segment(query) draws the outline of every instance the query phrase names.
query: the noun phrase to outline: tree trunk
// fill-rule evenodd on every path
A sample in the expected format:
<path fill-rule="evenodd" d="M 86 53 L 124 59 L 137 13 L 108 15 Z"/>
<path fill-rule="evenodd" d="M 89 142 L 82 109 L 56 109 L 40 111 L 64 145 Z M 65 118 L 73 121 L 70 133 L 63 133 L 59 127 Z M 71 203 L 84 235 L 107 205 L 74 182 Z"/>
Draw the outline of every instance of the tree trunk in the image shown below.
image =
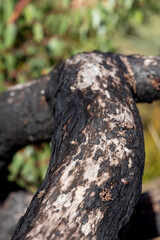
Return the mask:
<path fill-rule="evenodd" d="M 125 228 L 121 230 L 120 239 L 125 240 L 139 240 L 137 239 L 144 240 L 154 238 L 160 236 L 160 191 L 159 187 L 154 189 L 141 194 L 141 195 L 134 212 L 129 223 Z M 0 239 L 3 240 L 10 239 L 13 233 L 17 223 L 19 217 L 24 214 L 25 210 L 31 201 L 32 195 L 23 191 L 16 192 L 12 192 L 7 198 L 4 203 L 0 205 Z"/>
<path fill-rule="evenodd" d="M 141 185 L 144 163 L 144 144 L 141 120 L 134 99 L 137 101 L 150 101 L 160 98 L 160 72 L 158 68 L 160 61 L 159 57 L 149 58 L 136 55 L 128 57 L 109 53 L 92 52 L 94 53 L 85 53 L 77 55 L 67 60 L 51 73 L 54 78 L 53 84 L 49 86 L 47 93 L 51 99 L 51 103 L 53 107 L 54 125 L 53 143 L 50 163 L 44 181 L 33 199 L 26 213 L 20 221 L 17 227 L 12 239 L 83 239 L 105 239 L 114 240 L 119 239 L 119 233 L 122 227 L 126 225 L 132 214 L 141 192 Z"/>

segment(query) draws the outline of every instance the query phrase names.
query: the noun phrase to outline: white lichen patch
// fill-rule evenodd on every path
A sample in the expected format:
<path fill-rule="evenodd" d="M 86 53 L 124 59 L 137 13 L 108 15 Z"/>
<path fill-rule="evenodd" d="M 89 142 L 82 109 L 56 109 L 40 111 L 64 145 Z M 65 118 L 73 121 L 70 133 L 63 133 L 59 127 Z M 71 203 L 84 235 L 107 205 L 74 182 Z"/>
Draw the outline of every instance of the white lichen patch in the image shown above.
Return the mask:
<path fill-rule="evenodd" d="M 98 63 L 96 66 L 94 63 L 90 62 L 86 63 L 86 65 L 84 69 L 81 70 L 83 71 L 79 71 L 78 75 L 78 79 L 77 88 L 81 90 L 85 88 L 85 89 L 93 84 L 96 80 L 96 76 L 102 77 L 102 71 L 101 73 Z"/>
<path fill-rule="evenodd" d="M 77 74 L 77 78 L 74 84 L 70 86 L 71 91 L 74 91 L 78 89 L 82 90 L 87 88 L 90 87 L 91 87 L 93 91 L 96 90 L 101 90 L 99 82 L 97 79 L 97 78 L 99 79 L 106 78 L 106 71 L 105 67 L 101 64 L 103 59 L 101 55 L 97 55 L 93 53 L 92 53 L 89 58 L 85 59 L 84 57 L 83 62 L 83 63 L 79 70 Z M 103 84 L 105 85 L 106 88 L 107 86 L 107 84 Z M 71 60 L 66 61 L 69 63 L 70 61 Z M 85 67 L 82 66 L 85 65 Z"/>
<path fill-rule="evenodd" d="M 97 180 L 97 177 L 99 169 L 99 164 L 98 162 L 94 164 L 93 165 L 93 160 L 91 159 L 87 159 L 86 163 L 85 164 L 85 171 L 83 177 L 83 178 L 88 180 L 92 182 L 93 182 Z"/>
<path fill-rule="evenodd" d="M 110 99 L 110 94 L 108 90 L 105 90 L 105 94 L 108 99 Z"/>
<path fill-rule="evenodd" d="M 81 230 L 86 237 L 91 231 L 94 232 L 95 232 L 98 224 L 99 224 L 100 220 L 103 216 L 103 213 L 99 210 L 101 209 L 97 209 L 96 214 L 96 219 L 95 217 L 95 213 L 93 212 L 91 212 L 88 216 L 88 220 L 83 226 L 82 224 Z M 96 239 L 94 236 L 93 239 Z"/>
<path fill-rule="evenodd" d="M 43 88 L 41 91 L 42 96 L 43 95 L 45 94 L 45 90 Z"/>
<path fill-rule="evenodd" d="M 62 191 L 66 191 L 72 183 L 74 180 L 76 168 L 75 167 L 76 162 L 75 161 L 71 161 L 69 165 L 64 167 L 66 168 L 63 170 L 61 178 L 60 177 L 61 187 Z M 73 173 L 69 175 L 70 170 L 71 171 L 73 171 Z"/>
<path fill-rule="evenodd" d="M 148 56 L 148 58 L 144 60 L 144 64 L 147 66 L 148 66 L 152 64 L 153 65 L 157 65 L 157 62 L 151 57 L 150 59 Z"/>
<path fill-rule="evenodd" d="M 132 116 L 131 113 L 130 113 L 124 108 L 120 109 L 116 109 L 117 113 L 116 118 L 114 117 L 117 122 L 121 122 L 122 126 L 123 125 L 126 123 L 130 124 L 130 126 L 133 126 L 134 124 L 133 114 Z"/>
<path fill-rule="evenodd" d="M 131 168 L 133 163 L 131 158 L 129 158 L 128 163 L 128 167 Z"/>
<path fill-rule="evenodd" d="M 15 94 L 14 90 L 13 92 L 12 90 L 10 93 L 10 96 L 14 96 Z"/>
<path fill-rule="evenodd" d="M 71 192 L 70 192 L 66 194 L 62 193 L 58 196 L 57 200 L 55 201 L 53 205 L 55 208 L 55 210 L 61 210 L 63 206 L 64 207 L 70 207 L 71 205 L 72 195 L 71 197 Z"/>
<path fill-rule="evenodd" d="M 130 180 L 126 178 L 122 178 L 121 181 L 123 184 L 128 184 Z"/>
<path fill-rule="evenodd" d="M 126 155 L 127 151 L 129 154 L 129 150 L 125 147 L 126 143 L 126 141 L 122 141 L 121 139 L 113 138 L 110 140 L 108 140 L 108 146 L 112 145 L 113 143 L 115 148 L 114 151 L 108 151 L 108 154 L 110 165 L 111 166 L 115 165 L 116 166 L 120 163 L 123 158 L 125 152 Z"/>

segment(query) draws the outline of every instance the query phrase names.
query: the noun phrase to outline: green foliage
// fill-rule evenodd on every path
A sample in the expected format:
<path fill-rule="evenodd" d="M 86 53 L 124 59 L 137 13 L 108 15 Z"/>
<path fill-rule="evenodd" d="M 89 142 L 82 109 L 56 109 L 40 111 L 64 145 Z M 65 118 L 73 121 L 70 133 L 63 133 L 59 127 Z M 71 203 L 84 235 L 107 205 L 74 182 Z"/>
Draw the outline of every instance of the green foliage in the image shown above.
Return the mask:
<path fill-rule="evenodd" d="M 145 141 L 145 147 L 146 158 L 145 169 L 143 179 L 145 181 L 147 181 L 160 176 L 160 162 L 159 164 L 160 157 L 160 153 L 157 148 L 149 131 L 147 129 L 144 133 Z"/>
<path fill-rule="evenodd" d="M 97 49 L 103 51 L 118 51 L 127 54 L 134 53 L 159 54 L 160 50 L 159 39 L 155 37 L 159 31 L 158 14 L 160 10 L 160 2 L 156 0 L 97 0 L 82 1 L 74 0 L 60 0 L 31 1 L 22 11 L 16 20 L 12 22 L 9 20 L 15 9 L 18 0 L 6 0 L 0 2 L 0 92 L 10 85 L 24 82 L 33 79 L 49 72 L 54 65 L 76 53 L 86 51 L 91 51 Z M 39 185 L 43 178 L 47 166 L 40 162 L 49 158 L 50 153 L 48 144 L 46 144 L 42 146 L 41 151 L 35 147 L 29 146 L 17 153 L 14 157 L 13 162 L 10 167 L 11 174 L 9 180 L 15 180 L 22 186 L 33 191 Z M 158 157 L 157 153 L 149 157 L 152 164 Z M 156 21 L 151 21 L 153 16 L 156 16 Z M 146 173 L 145 179 L 149 178 L 150 174 Z M 146 140 L 147 152 L 149 143 Z M 151 32 L 154 37 L 151 36 Z"/>
<path fill-rule="evenodd" d="M 144 176 L 143 179 L 144 181 L 148 181 L 156 177 L 160 176 L 160 161 L 159 163 L 160 158 L 160 120 L 159 122 L 160 116 L 160 102 L 154 102 L 156 103 L 148 104 L 138 104 L 138 106 L 142 120 L 144 132 L 145 144 L 145 155 L 146 153 L 145 162 Z M 154 132 L 152 132 L 152 128 L 150 131 L 150 126 L 151 124 L 156 132 L 156 135 L 159 136 L 159 137 L 154 136 Z"/>
<path fill-rule="evenodd" d="M 17 0 L 8 0 L 0 2 L 0 13 L 1 17 L 0 26 L 1 31 L 0 32 L 0 53 L 1 57 L 0 62 L 0 85 L 5 85 L 22 82 L 35 78 L 45 73 L 49 72 L 52 66 L 60 62 L 64 59 L 78 52 L 85 51 L 89 51 L 97 49 L 103 51 L 114 51 L 116 47 L 113 40 L 116 35 L 117 31 L 119 31 L 124 34 L 132 30 L 134 26 L 142 24 L 145 19 L 146 21 L 146 14 L 148 10 L 157 11 L 160 9 L 160 4 L 156 1 L 118 0 L 95 1 L 81 4 L 79 1 L 63 0 L 47 1 L 32 1 L 22 11 L 17 20 L 11 23 L 8 21 L 14 11 Z"/>
<path fill-rule="evenodd" d="M 20 186 L 25 188 L 32 192 L 35 192 L 37 188 L 40 184 L 44 178 L 47 169 L 48 161 L 49 163 L 50 148 L 48 144 L 40 144 L 42 145 L 34 148 L 33 146 L 28 146 L 24 149 L 18 152 L 14 155 L 12 163 L 9 166 L 10 174 L 8 178 L 11 181 L 16 181 Z"/>

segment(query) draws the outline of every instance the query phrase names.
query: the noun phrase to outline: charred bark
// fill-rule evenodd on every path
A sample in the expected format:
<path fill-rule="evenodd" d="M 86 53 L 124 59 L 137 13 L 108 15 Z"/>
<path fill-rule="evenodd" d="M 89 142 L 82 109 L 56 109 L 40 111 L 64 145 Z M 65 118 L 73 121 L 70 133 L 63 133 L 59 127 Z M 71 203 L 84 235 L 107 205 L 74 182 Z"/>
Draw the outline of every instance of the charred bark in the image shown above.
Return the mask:
<path fill-rule="evenodd" d="M 46 94 L 46 90 L 50 81 L 51 76 L 44 76 L 37 80 L 16 86 L 11 88 L 7 91 L 0 94 L 0 194 L 0 201 L 3 201 L 10 192 L 15 191 L 21 189 L 14 182 L 10 182 L 7 180 L 8 172 L 7 165 L 11 162 L 13 154 L 18 150 L 28 144 L 38 143 L 44 141 L 49 141 L 53 132 L 53 126 L 52 111 L 49 106 L 47 100 Z"/>
<path fill-rule="evenodd" d="M 18 150 L 28 144 L 31 144 L 49 140 L 51 139 L 52 131 L 53 127 L 52 112 L 50 108 L 46 99 L 46 89 L 51 78 L 50 76 L 44 76 L 37 80 L 22 84 L 12 87 L 7 91 L 0 94 L 0 167 L 2 166 L 11 160 L 13 154 Z"/>
<path fill-rule="evenodd" d="M 142 127 L 140 117 L 135 102 L 150 102 L 156 99 L 160 99 L 160 84 L 159 57 L 125 56 L 108 53 L 93 52 L 80 54 L 65 61 L 48 76 L 51 81 L 45 90 L 53 108 L 54 128 L 52 154 L 48 170 L 43 183 L 33 199 L 26 213 L 19 223 L 12 239 L 110 239 L 118 239 L 120 230 L 130 219 L 141 192 L 141 184 L 144 162 L 144 148 Z M 35 128 L 31 128 L 24 144 L 22 137 L 26 120 L 19 127 L 21 133 L 15 146 L 20 146 L 36 139 L 38 135 L 34 131 L 42 131 L 43 124 L 38 128 L 38 117 Z M 38 104 L 29 102 L 28 108 L 36 112 Z M 44 92 L 39 88 L 39 101 Z M 8 144 L 16 139 L 11 140 L 8 133 Z M 44 120 L 44 124 L 48 124 L 48 120 Z M 16 98 L 15 106 L 19 103 Z M 22 119 L 27 116 L 22 114 Z M 13 103 L 13 99 L 8 101 Z M 7 151 L 3 151 L 7 156 Z"/>
<path fill-rule="evenodd" d="M 136 207 L 133 215 L 129 223 L 121 233 L 120 239 L 125 240 L 144 240 L 154 238 L 160 236 L 160 191 L 158 187 L 154 189 L 141 194 L 140 198 Z M 12 192 L 5 201 L 0 206 L 0 239 L 3 240 L 10 239 L 13 233 L 17 223 L 18 219 L 25 211 L 31 200 L 32 196 L 31 194 L 21 191 L 16 192 Z"/>
<path fill-rule="evenodd" d="M 0 109 L 1 113 L 0 122 L 0 168 L 6 163 L 10 162 L 14 153 L 21 148 L 28 144 L 38 143 L 42 141 L 50 140 L 52 135 L 53 124 L 52 124 L 54 116 L 52 113 L 53 104 L 50 100 L 57 90 L 57 83 L 55 77 L 61 66 L 60 67 L 53 70 L 51 73 L 36 80 L 10 88 L 8 91 L 0 94 Z M 117 67 L 121 69 L 122 76 L 129 84 L 133 93 L 133 97 L 136 102 L 151 102 L 160 99 L 160 57 L 147 57 L 136 55 L 131 56 L 117 55 L 120 59 L 117 63 Z M 54 86 L 53 92 L 48 90 L 50 89 L 50 85 Z M 111 64 L 114 66 L 114 62 Z"/>
<path fill-rule="evenodd" d="M 136 56 L 127 57 L 110 53 L 93 52 L 80 54 L 67 60 L 58 67 L 54 76 L 54 83 L 49 89 L 49 94 L 53 106 L 54 126 L 54 130 L 52 152 L 50 163 L 44 181 L 32 201 L 26 213 L 21 219 L 17 227 L 12 239 L 93 239 L 105 239 L 114 240 L 119 238 L 120 229 L 126 225 L 132 214 L 141 192 L 141 184 L 143 172 L 144 160 L 144 146 L 141 120 L 134 99 L 136 96 L 137 101 L 146 101 L 144 89 L 142 96 L 137 89 L 142 85 L 136 82 L 146 81 L 146 79 L 140 81 L 138 77 L 140 72 L 151 67 L 153 62 L 144 57 Z M 151 81 L 147 80 L 148 86 L 146 90 L 146 95 L 150 91 L 156 91 L 154 97 L 150 96 L 147 98 L 149 102 L 155 98 L 159 99 L 159 71 L 156 76 L 156 82 L 152 81 L 152 77 L 147 76 Z M 158 67 L 160 59 L 158 56 L 154 61 L 154 66 Z M 143 78 L 147 75 L 143 74 Z"/>
<path fill-rule="evenodd" d="M 128 74 L 126 74 L 126 81 L 128 77 L 128 81 L 132 88 L 136 102 L 146 102 L 150 103 L 154 100 L 156 100 L 160 99 L 160 56 L 154 57 L 151 56 L 149 57 L 138 55 L 133 55 L 125 57 L 121 55 L 120 57 L 125 65 L 127 69 Z"/>

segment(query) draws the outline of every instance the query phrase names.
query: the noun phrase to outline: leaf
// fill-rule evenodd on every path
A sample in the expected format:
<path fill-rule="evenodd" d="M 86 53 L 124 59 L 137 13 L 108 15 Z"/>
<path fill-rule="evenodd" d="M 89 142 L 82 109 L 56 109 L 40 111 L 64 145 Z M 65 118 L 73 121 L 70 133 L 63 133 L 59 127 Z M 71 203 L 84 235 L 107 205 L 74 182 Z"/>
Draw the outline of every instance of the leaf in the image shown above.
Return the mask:
<path fill-rule="evenodd" d="M 5 63 L 7 67 L 7 70 L 10 71 L 14 70 L 15 64 L 15 56 L 11 53 L 9 53 L 5 56 L 4 57 Z"/>
<path fill-rule="evenodd" d="M 34 24 L 33 27 L 33 34 L 35 41 L 40 42 L 43 38 L 43 29 L 42 25 L 38 22 Z"/>
<path fill-rule="evenodd" d="M 28 4 L 25 8 L 23 12 L 24 18 L 25 18 L 25 22 L 28 24 L 31 24 L 36 17 L 36 14 L 35 14 L 37 10 L 36 9 L 35 5 L 31 4 Z"/>
<path fill-rule="evenodd" d="M 92 12 L 92 22 L 93 28 L 98 29 L 100 25 L 102 20 L 101 17 L 100 13 L 97 9 L 93 9 Z"/>
<path fill-rule="evenodd" d="M 60 56 L 62 53 L 65 47 L 65 45 L 64 41 L 58 40 L 60 39 L 53 38 L 52 37 L 48 43 L 47 47 L 49 51 L 50 54 L 54 53 L 55 55 Z"/>
<path fill-rule="evenodd" d="M 10 48 L 12 46 L 14 42 L 16 37 L 17 29 L 15 24 L 10 24 L 9 26 L 8 24 L 4 32 L 4 44 L 6 48 Z"/>

